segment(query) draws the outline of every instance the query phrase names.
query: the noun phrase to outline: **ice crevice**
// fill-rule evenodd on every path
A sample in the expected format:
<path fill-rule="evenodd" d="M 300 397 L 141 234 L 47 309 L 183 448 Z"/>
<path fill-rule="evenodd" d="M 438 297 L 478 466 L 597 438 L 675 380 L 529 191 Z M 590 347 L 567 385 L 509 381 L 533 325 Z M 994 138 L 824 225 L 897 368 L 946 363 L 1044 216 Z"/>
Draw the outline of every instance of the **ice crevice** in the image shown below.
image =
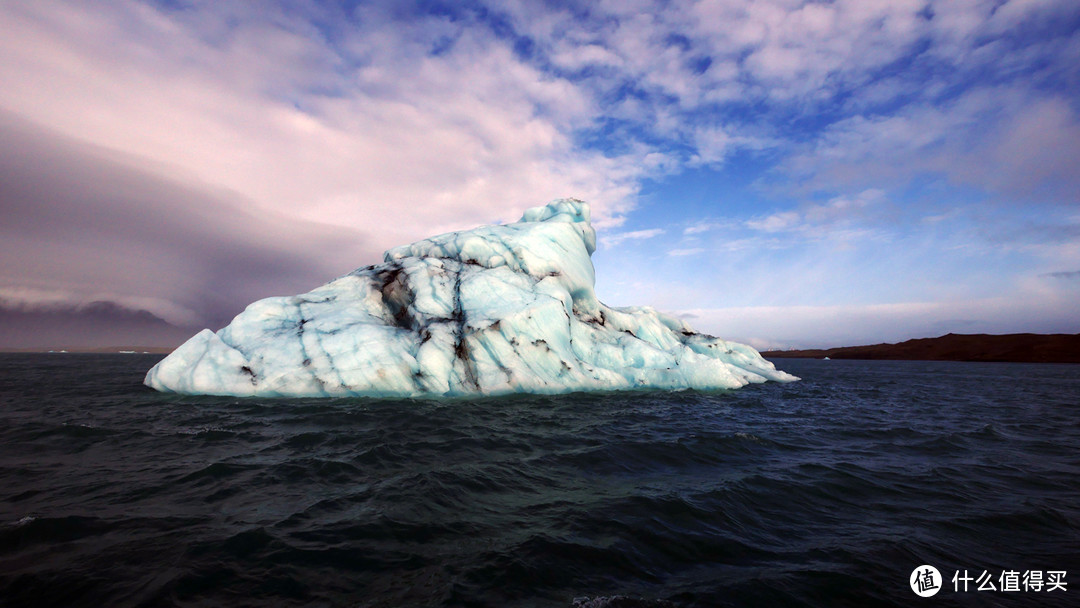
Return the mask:
<path fill-rule="evenodd" d="M 181 393 L 250 396 L 461 396 L 644 388 L 709 390 L 735 388 L 751 383 L 797 380 L 762 358 L 753 348 L 693 331 L 685 322 L 647 307 L 608 307 L 596 299 L 591 255 L 597 246 L 588 203 L 574 199 L 562 199 L 526 211 L 519 222 L 439 235 L 386 251 L 383 264 L 363 267 L 301 295 L 268 298 L 252 303 L 220 331 L 202 330 L 149 370 L 144 383 L 158 390 Z"/>

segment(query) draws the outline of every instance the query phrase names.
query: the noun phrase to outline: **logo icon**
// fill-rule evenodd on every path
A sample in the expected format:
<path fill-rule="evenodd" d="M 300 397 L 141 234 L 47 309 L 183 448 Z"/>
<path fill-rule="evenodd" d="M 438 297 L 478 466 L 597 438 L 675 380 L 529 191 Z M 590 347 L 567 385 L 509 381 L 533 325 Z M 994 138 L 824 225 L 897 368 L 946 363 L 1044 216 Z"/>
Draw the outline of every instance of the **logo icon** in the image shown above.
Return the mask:
<path fill-rule="evenodd" d="M 909 577 L 910 588 L 920 597 L 930 597 L 936 594 L 940 591 L 943 580 L 940 573 L 935 567 L 928 565 L 921 565 L 916 568 Z"/>

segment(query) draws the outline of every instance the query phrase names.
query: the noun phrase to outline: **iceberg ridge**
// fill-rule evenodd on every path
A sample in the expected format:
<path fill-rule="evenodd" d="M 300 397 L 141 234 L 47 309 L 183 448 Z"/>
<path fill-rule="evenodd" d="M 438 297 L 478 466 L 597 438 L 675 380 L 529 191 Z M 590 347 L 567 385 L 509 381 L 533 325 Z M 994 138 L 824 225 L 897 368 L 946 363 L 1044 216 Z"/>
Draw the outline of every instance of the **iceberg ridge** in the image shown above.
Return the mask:
<path fill-rule="evenodd" d="M 247 396 L 458 396 L 648 388 L 709 390 L 739 387 L 751 383 L 798 380 L 777 369 L 753 348 L 695 332 L 684 322 L 648 307 L 608 307 L 596 300 L 591 255 L 597 246 L 588 203 L 574 199 L 562 199 L 526 211 L 519 222 L 439 235 L 387 251 L 382 264 L 361 268 L 302 295 L 268 298 L 252 303 L 221 331 L 202 330 L 153 367 L 146 375 L 145 384 L 158 390 L 178 393 Z"/>

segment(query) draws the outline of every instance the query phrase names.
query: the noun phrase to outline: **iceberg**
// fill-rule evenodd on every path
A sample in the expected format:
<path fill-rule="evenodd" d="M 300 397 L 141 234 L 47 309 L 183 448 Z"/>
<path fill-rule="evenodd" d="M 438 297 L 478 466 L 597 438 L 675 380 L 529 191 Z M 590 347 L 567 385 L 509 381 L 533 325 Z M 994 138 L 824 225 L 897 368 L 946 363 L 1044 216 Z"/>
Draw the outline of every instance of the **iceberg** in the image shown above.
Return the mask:
<path fill-rule="evenodd" d="M 736 388 L 751 383 L 798 380 L 762 358 L 754 348 L 695 332 L 683 321 L 648 307 L 608 307 L 597 300 L 592 259 L 597 244 L 587 202 L 562 199 L 526 211 L 519 222 L 444 234 L 386 251 L 382 264 L 363 267 L 302 295 L 267 298 L 253 303 L 217 333 L 205 328 L 149 370 L 144 384 L 163 392 L 242 396 L 377 396 L 381 397 L 460 396 L 658 388 L 710 390 Z"/>

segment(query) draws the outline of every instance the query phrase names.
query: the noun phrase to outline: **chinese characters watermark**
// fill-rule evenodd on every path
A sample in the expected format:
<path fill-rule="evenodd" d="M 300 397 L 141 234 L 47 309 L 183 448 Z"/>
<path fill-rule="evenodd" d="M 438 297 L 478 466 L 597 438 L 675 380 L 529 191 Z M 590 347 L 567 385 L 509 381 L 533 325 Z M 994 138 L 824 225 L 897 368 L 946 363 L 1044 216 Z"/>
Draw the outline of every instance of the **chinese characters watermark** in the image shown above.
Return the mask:
<path fill-rule="evenodd" d="M 956 570 L 951 580 L 953 593 L 978 592 L 1020 593 L 1024 592 L 1047 593 L 1067 591 L 1068 582 L 1066 580 L 1067 570 L 1016 570 L 1008 569 L 997 572 L 962 569 Z M 909 584 L 913 592 L 922 597 L 931 597 L 947 586 L 939 571 L 932 566 L 924 564 L 916 568 L 909 577 Z"/>
<path fill-rule="evenodd" d="M 1055 571 L 1027 570 L 1022 572 L 1015 570 L 1004 570 L 995 577 L 993 573 L 984 570 L 975 578 L 969 575 L 969 570 L 957 570 L 952 579 L 954 592 L 960 592 L 962 583 L 962 591 L 966 593 L 969 589 L 969 583 L 975 582 L 977 591 L 1006 592 L 1043 592 L 1066 591 L 1068 583 L 1065 579 L 1067 571 Z"/>

